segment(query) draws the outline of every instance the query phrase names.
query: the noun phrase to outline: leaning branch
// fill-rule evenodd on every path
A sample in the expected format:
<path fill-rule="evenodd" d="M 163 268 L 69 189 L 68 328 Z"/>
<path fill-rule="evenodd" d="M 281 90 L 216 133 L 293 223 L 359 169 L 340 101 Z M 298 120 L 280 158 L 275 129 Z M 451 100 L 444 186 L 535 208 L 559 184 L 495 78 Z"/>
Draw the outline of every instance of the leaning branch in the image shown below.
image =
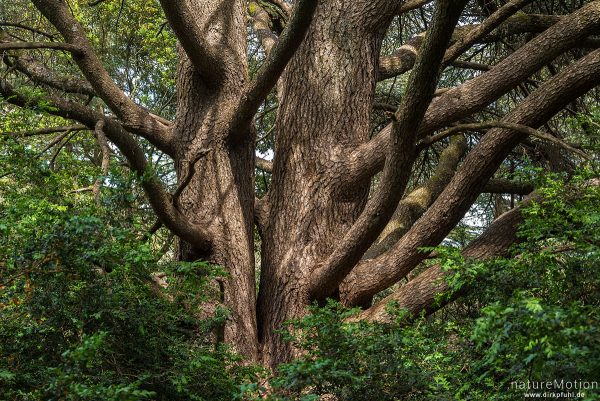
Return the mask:
<path fill-rule="evenodd" d="M 522 124 L 518 124 L 502 121 L 493 121 L 491 122 L 461 124 L 454 126 L 435 135 L 429 136 L 418 143 L 417 148 L 423 148 L 427 147 L 434 143 L 447 137 L 468 131 L 484 131 L 493 128 L 506 128 L 526 134 L 551 143 L 561 148 L 577 155 L 584 159 L 589 160 L 590 156 L 581 150 L 567 143 L 556 137 L 549 134 Z"/>
<path fill-rule="evenodd" d="M 404 198 L 400 202 L 392 218 L 381 233 L 377 242 L 373 244 L 365 254 L 363 259 L 372 259 L 382 254 L 388 250 L 404 235 L 435 200 L 452 178 L 462 158 L 467 150 L 467 144 L 465 136 L 456 136 L 440 155 L 438 164 L 435 169 L 431 177 L 422 185 L 413 190 Z"/>
<path fill-rule="evenodd" d="M 428 268 L 404 285 L 385 298 L 361 313 L 356 319 L 361 320 L 384 322 L 390 321 L 391 316 L 387 313 L 388 307 L 392 302 L 397 307 L 407 311 L 409 319 L 419 316 L 424 312 L 428 314 L 432 313 L 467 293 L 472 289 L 469 285 L 464 286 L 457 291 L 452 291 L 448 283 L 453 272 L 445 270 L 438 264 Z M 540 195 L 535 192 L 528 196 L 516 207 L 496 218 L 492 223 L 481 235 L 462 251 L 463 258 L 467 261 L 472 260 L 483 261 L 506 255 L 513 244 L 517 243 L 520 239 L 517 234 L 518 227 L 523 221 L 522 211 L 524 207 L 540 199 Z M 598 186 L 600 183 L 597 179 L 589 181 L 589 185 Z"/>
<path fill-rule="evenodd" d="M 252 27 L 260 42 L 261 43 L 266 55 L 269 55 L 279 38 L 271 31 L 271 20 L 269 14 L 257 3 L 250 3 L 255 6 L 250 10 L 252 21 Z"/>
<path fill-rule="evenodd" d="M 233 138 L 243 135 L 246 130 L 242 129 L 249 123 L 266 97 L 274 86 L 292 57 L 302 42 L 307 32 L 318 4 L 318 0 L 300 0 L 296 3 L 294 13 L 280 36 L 278 41 L 271 51 L 244 93 L 235 113 L 231 129 L 231 134 Z"/>
<path fill-rule="evenodd" d="M 419 137 L 423 138 L 440 129 L 483 109 L 489 104 L 507 93 L 520 83 L 561 54 L 574 47 L 580 42 L 600 29 L 600 1 L 594 1 L 565 17 L 494 66 L 488 71 L 444 93 L 433 100 L 420 127 Z M 360 147 L 348 156 L 347 168 L 342 177 L 348 187 L 369 178 L 381 170 L 390 141 L 392 126 L 391 123 L 371 140 Z"/>
<path fill-rule="evenodd" d="M 421 312 L 430 313 L 458 297 L 463 292 L 448 293 L 450 289 L 448 279 L 452 272 L 443 269 L 440 263 L 428 268 L 417 276 L 385 298 L 362 312 L 356 319 L 363 320 L 385 322 L 392 318 L 387 314 L 388 306 L 391 302 L 398 307 L 407 311 L 409 318 L 419 316 Z M 462 255 L 466 260 L 472 259 L 485 260 L 504 255 L 517 240 L 517 227 L 523 220 L 521 213 L 522 207 L 531 200 L 530 196 L 526 202 L 500 216 L 486 229 L 484 233 L 463 250 Z M 441 294 L 449 294 L 441 298 Z"/>
<path fill-rule="evenodd" d="M 211 151 L 207 147 L 199 150 L 195 157 L 188 161 L 183 162 L 187 164 L 184 168 L 184 173 L 180 183 L 174 192 L 172 196 L 173 200 L 173 204 L 179 209 L 179 197 L 187 187 L 191 181 L 195 174 L 195 166 L 198 161 L 207 155 Z"/>
<path fill-rule="evenodd" d="M 467 212 L 480 193 L 484 190 L 486 182 L 490 179 L 512 149 L 528 136 L 523 131 L 506 128 L 494 128 L 488 132 L 468 155 L 452 180 L 429 209 L 409 231 L 389 251 L 377 258 L 359 264 L 346 278 L 341 287 L 342 298 L 349 304 L 364 304 L 376 293 L 392 285 L 405 276 L 428 255 L 419 249 L 438 245 Z M 520 105 L 505 116 L 503 122 L 539 127 L 567 105 L 593 88 L 600 82 L 600 50 L 596 50 L 571 65 L 553 77 L 529 95 Z"/>
<path fill-rule="evenodd" d="M 314 300 L 329 296 L 358 261 L 381 232 L 391 217 L 407 185 L 416 153 L 415 144 L 420 123 L 434 94 L 443 57 L 453 31 L 465 5 L 467 0 L 455 1 L 439 0 L 436 5 L 432 25 L 423 45 L 423 49 L 407 85 L 406 94 L 395 116 L 391 145 L 388 149 L 383 175 L 377 191 L 354 224 L 342 239 L 323 265 L 315 270 L 311 279 L 310 295 Z"/>
<path fill-rule="evenodd" d="M 556 16 L 528 14 L 528 15 L 511 16 L 490 33 L 483 35 L 477 35 L 474 33 L 484 31 L 489 26 L 487 18 L 482 24 L 461 26 L 456 29 L 452 38 L 452 42 L 456 43 L 466 39 L 466 37 L 476 37 L 475 41 L 484 43 L 497 41 L 508 36 L 524 33 L 537 33 L 542 32 L 559 21 L 561 17 Z M 408 42 L 397 49 L 393 55 L 381 57 L 379 61 L 378 79 L 381 80 L 387 79 L 410 71 L 413 67 L 424 37 L 426 33 L 423 32 L 411 38 Z"/>
<path fill-rule="evenodd" d="M 474 44 L 479 41 L 491 32 L 508 18 L 527 4 L 532 2 L 534 0 L 511 0 L 493 13 L 480 24 L 467 32 L 467 34 L 458 39 L 446 52 L 444 59 L 444 65 L 448 65 L 454 61 Z"/>
<path fill-rule="evenodd" d="M 164 125 L 155 119 L 145 110 L 134 102 L 115 84 L 90 44 L 80 23 L 72 16 L 66 2 L 59 0 L 32 0 L 36 7 L 59 31 L 67 43 L 81 50 L 79 54 L 73 54 L 73 58 L 76 63 L 97 94 L 119 118 L 127 130 L 143 137 L 166 153 L 172 155 L 171 131 Z"/>

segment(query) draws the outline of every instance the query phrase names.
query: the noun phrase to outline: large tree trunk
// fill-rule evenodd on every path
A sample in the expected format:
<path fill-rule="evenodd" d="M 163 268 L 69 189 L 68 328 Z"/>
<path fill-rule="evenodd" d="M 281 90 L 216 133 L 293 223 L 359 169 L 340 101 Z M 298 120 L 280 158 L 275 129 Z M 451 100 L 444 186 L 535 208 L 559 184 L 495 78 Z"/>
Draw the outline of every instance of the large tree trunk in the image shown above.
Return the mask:
<path fill-rule="evenodd" d="M 350 228 L 364 206 L 368 192 L 368 180 L 356 186 L 350 194 L 336 196 L 336 174 L 341 170 L 335 166 L 346 153 L 368 140 L 370 109 L 374 93 L 376 62 L 383 32 L 365 24 L 365 9 L 355 1 L 320 1 L 311 26 L 303 43 L 286 69 L 281 87 L 283 91 L 276 124 L 276 141 L 272 185 L 268 198 L 268 212 L 262 230 L 262 260 L 260 286 L 258 301 L 258 332 L 264 364 L 274 366 L 290 357 L 293 352 L 289 344 L 284 343 L 276 332 L 286 320 L 299 317 L 304 313 L 309 302 L 307 287 L 310 274 L 319 262 L 326 258 L 339 238 Z"/>
<path fill-rule="evenodd" d="M 217 11 L 212 1 L 189 1 L 189 5 L 196 18 L 206 24 L 210 24 L 210 39 L 222 46 L 226 46 L 230 53 L 224 79 L 220 82 L 211 82 L 197 73 L 183 50 L 180 50 L 180 62 L 178 68 L 177 94 L 178 108 L 175 128 L 176 142 L 175 159 L 180 185 L 189 177 L 190 163 L 194 161 L 201 150 L 208 150 L 207 154 L 199 159 L 195 166 L 196 171 L 178 199 L 179 206 L 184 214 L 194 221 L 206 225 L 212 235 L 211 251 L 205 252 L 182 242 L 179 247 L 180 259 L 190 261 L 201 259 L 225 267 L 229 275 L 219 284 L 223 301 L 231 313 L 224 327 L 223 339 L 251 360 L 257 359 L 253 234 L 253 214 L 254 192 L 253 174 L 254 158 L 254 139 L 249 131 L 243 141 L 233 144 L 227 141 L 228 127 L 226 123 L 240 96 L 246 80 L 245 0 L 223 3 Z"/>

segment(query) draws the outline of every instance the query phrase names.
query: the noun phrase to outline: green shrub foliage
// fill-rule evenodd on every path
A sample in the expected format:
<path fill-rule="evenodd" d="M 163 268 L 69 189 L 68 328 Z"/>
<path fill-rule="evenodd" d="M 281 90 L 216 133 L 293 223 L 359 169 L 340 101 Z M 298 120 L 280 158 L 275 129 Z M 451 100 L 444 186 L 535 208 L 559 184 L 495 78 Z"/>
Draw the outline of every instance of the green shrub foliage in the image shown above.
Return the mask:
<path fill-rule="evenodd" d="M 207 317 L 198 315 L 203 303 L 212 300 L 210 281 L 223 273 L 216 267 L 201 262 L 191 263 L 160 262 L 160 255 L 143 236 L 134 219 L 123 219 L 112 207 L 96 205 L 90 196 L 64 196 L 84 183 L 74 181 L 71 175 L 50 172 L 44 162 L 21 156 L 28 151 L 17 145 L 2 155 L 23 173 L 0 182 L 0 400 L 201 400 L 230 400 L 238 391 L 238 383 L 253 377 L 253 371 L 240 363 L 240 359 L 224 346 L 214 344 L 213 335 L 228 315 L 222 309 Z M 105 196 L 118 208 L 131 203 L 131 194 L 124 185 L 128 178 L 113 177 L 112 188 L 105 189 Z M 159 287 L 152 278 L 158 271 L 165 274 L 168 284 L 167 288 Z"/>

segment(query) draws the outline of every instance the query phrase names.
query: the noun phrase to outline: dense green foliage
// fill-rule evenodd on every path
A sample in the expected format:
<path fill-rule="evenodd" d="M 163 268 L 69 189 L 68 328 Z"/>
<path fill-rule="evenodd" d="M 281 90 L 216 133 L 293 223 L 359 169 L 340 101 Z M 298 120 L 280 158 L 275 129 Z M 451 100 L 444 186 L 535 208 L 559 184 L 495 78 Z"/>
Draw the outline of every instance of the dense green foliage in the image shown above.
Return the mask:
<path fill-rule="evenodd" d="M 239 364 L 238 358 L 221 345 L 214 346 L 213 335 L 226 317 L 226 311 L 217 309 L 211 316 L 198 317 L 201 303 L 210 301 L 213 297 L 205 284 L 222 273 L 216 268 L 203 263 L 186 263 L 162 262 L 150 243 L 140 238 L 135 219 L 125 219 L 114 210 L 97 206 L 90 195 L 65 196 L 79 180 L 63 172 L 52 172 L 44 161 L 31 156 L 24 147 L 6 144 L 2 158 L 22 173 L 1 181 L 0 208 L 0 400 L 229 400 L 237 390 L 237 383 L 253 372 Z M 131 201 L 126 185 L 113 176 L 112 189 L 106 191 L 107 199 L 122 207 Z M 163 289 L 152 278 L 159 271 L 168 277 L 168 287 Z M 76 158 L 62 162 L 78 164 Z"/>

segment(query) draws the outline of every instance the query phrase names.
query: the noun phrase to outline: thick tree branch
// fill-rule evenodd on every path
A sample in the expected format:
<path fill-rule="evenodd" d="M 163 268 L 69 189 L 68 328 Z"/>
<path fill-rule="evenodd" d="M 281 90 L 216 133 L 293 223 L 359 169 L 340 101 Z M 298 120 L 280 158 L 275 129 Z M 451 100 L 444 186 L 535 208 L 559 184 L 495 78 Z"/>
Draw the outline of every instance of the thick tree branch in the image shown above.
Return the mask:
<path fill-rule="evenodd" d="M 454 272 L 444 270 L 438 263 L 423 272 L 382 300 L 361 313 L 356 320 L 387 322 L 392 317 L 387 314 L 387 306 L 392 302 L 398 307 L 407 311 L 409 319 L 419 316 L 423 312 L 430 314 L 469 292 L 471 288 L 467 285 L 452 293 L 447 280 Z M 496 218 L 488 228 L 475 240 L 462 251 L 462 255 L 466 261 L 472 260 L 483 261 L 506 255 L 510 247 L 521 239 L 517 235 L 518 227 L 523 221 L 522 211 L 524 207 L 540 199 L 540 195 L 535 192 L 528 196 L 516 207 Z M 589 185 L 599 185 L 598 179 L 589 181 Z"/>
<path fill-rule="evenodd" d="M 444 66 L 454 61 L 474 44 L 482 39 L 491 32 L 508 18 L 527 4 L 532 2 L 534 0 L 511 0 L 494 12 L 480 24 L 469 31 L 463 36 L 458 39 L 446 52 L 444 59 Z"/>
<path fill-rule="evenodd" d="M 347 277 L 341 287 L 342 296 L 347 305 L 364 304 L 376 293 L 390 286 L 402 278 L 427 256 L 420 248 L 438 245 L 465 214 L 500 165 L 513 148 L 527 136 L 523 131 L 505 128 L 494 128 L 487 133 L 469 154 L 451 181 L 438 198 L 428 210 L 408 232 L 389 251 L 377 258 L 360 263 Z M 516 108 L 505 116 L 503 122 L 539 127 L 568 104 L 594 87 L 600 82 L 600 50 L 596 50 L 553 77 L 533 92 Z M 596 2 L 596 6 L 600 6 L 600 2 Z"/>
<path fill-rule="evenodd" d="M 83 94 L 89 96 L 95 96 L 95 92 L 89 82 L 73 76 L 58 74 L 51 70 L 28 55 L 21 55 L 17 57 L 7 56 L 3 59 L 7 65 L 13 67 L 27 76 L 37 84 L 44 84 L 54 88 L 68 92 Z"/>
<path fill-rule="evenodd" d="M 223 58 L 227 52 L 222 44 L 218 46 L 209 44 L 206 37 L 209 34 L 198 25 L 196 16 L 190 10 L 186 1 L 160 0 L 161 5 L 170 24 L 185 52 L 197 71 L 204 79 L 205 84 L 209 87 L 216 87 L 220 85 L 225 77 L 226 73 L 226 68 Z"/>
<path fill-rule="evenodd" d="M 360 259 L 388 222 L 405 190 L 416 154 L 415 144 L 419 125 L 434 94 L 441 63 L 453 30 L 467 1 L 455 1 L 439 0 L 436 4 L 432 25 L 423 45 L 423 49 L 408 83 L 405 96 L 395 116 L 396 120 L 393 125 L 392 134 L 393 139 L 389 148 L 380 185 L 377 191 L 357 220 L 322 266 L 318 267 L 313 273 L 310 292 L 313 299 L 326 297 L 336 289 L 341 281 Z"/>
<path fill-rule="evenodd" d="M 273 163 L 270 161 L 257 156 L 255 158 L 255 164 L 257 168 L 268 173 L 272 173 L 273 167 Z"/>
<path fill-rule="evenodd" d="M 253 2 L 251 7 L 252 27 L 260 42 L 264 50 L 266 55 L 270 54 L 272 49 L 278 41 L 278 37 L 271 31 L 271 23 L 269 14 L 257 3 Z"/>
<path fill-rule="evenodd" d="M 457 27 L 452 37 L 452 42 L 457 43 L 472 35 L 478 36 L 475 41 L 485 42 L 484 43 L 497 41 L 505 37 L 525 33 L 537 33 L 542 32 L 559 21 L 562 18 L 558 16 L 542 15 L 527 15 L 511 16 L 501 23 L 497 28 L 487 35 L 477 35 L 474 33 L 484 31 L 489 26 L 487 20 L 480 24 Z M 384 80 L 408 72 L 414 65 L 417 55 L 426 32 L 422 32 L 412 38 L 404 45 L 399 48 L 393 55 L 381 57 L 379 61 L 379 69 L 378 80 Z"/>
<path fill-rule="evenodd" d="M 135 103 L 114 83 L 91 46 L 81 25 L 71 14 L 66 3 L 60 0 L 31 0 L 38 9 L 59 31 L 67 43 L 81 49 L 81 53 L 74 55 L 73 59 L 98 95 L 118 117 L 126 129 L 145 138 L 167 154 L 172 154 L 171 139 L 171 131 L 165 126 L 154 118 L 146 111 Z"/>
<path fill-rule="evenodd" d="M 0 78 L 0 94 L 8 102 L 17 106 L 25 108 L 35 106 L 43 100 L 45 104 L 50 104 L 49 113 L 61 117 L 78 121 L 93 130 L 100 119 L 104 121 L 103 132 L 110 141 L 116 145 L 128 161 L 131 168 L 139 177 L 142 186 L 154 211 L 166 227 L 185 241 L 191 244 L 200 250 L 208 250 L 211 246 L 211 235 L 206 227 L 209 223 L 203 224 L 191 222 L 178 210 L 173 203 L 172 197 L 165 189 L 161 181 L 151 171 L 144 152 L 135 138 L 116 120 L 105 116 L 81 104 L 49 95 L 33 99 L 27 98 L 14 90 L 6 80 Z"/>
<path fill-rule="evenodd" d="M 318 1 L 314 0 L 299 0 L 295 5 L 293 14 L 277 43 L 272 49 L 261 67 L 243 95 L 235 113 L 231 128 L 232 137 L 237 138 L 245 133 L 244 127 L 249 124 L 261 104 L 275 85 L 290 60 L 302 42 L 311 23 Z"/>
<path fill-rule="evenodd" d="M 440 264 L 430 267 L 391 294 L 361 313 L 356 319 L 363 320 L 385 322 L 391 318 L 387 312 L 387 308 L 390 303 L 394 303 L 397 307 L 407 310 L 409 317 L 416 317 L 422 312 L 430 313 L 454 299 L 461 293 L 457 292 L 441 299 L 440 295 L 446 293 L 450 290 L 447 279 L 453 273 L 443 269 Z M 517 240 L 517 232 L 518 226 L 523 220 L 521 210 L 524 204 L 517 207 L 505 213 L 499 217 L 486 229 L 484 233 L 463 250 L 462 255 L 467 260 L 471 259 L 484 260 L 504 255 Z"/>
<path fill-rule="evenodd" d="M 414 190 L 401 200 L 392 218 L 380 235 L 379 239 L 365 254 L 363 259 L 371 259 L 380 255 L 392 247 L 412 226 L 416 221 L 427 209 L 439 195 L 452 178 L 461 159 L 464 155 L 467 149 L 466 137 L 462 136 L 456 136 L 451 142 L 449 146 L 445 149 L 440 156 L 439 162 L 433 174 L 425 183 Z"/>
<path fill-rule="evenodd" d="M 409 0 L 401 2 L 400 3 L 395 12 L 398 15 L 400 15 L 410 11 L 421 7 L 427 4 L 432 2 L 434 0 Z"/>
<path fill-rule="evenodd" d="M 26 42 L 13 41 L 9 42 L 0 42 L 0 51 L 14 50 L 23 49 L 42 49 L 61 50 L 66 51 L 78 56 L 82 55 L 83 51 L 80 47 L 69 43 L 49 42 Z"/>
<path fill-rule="evenodd" d="M 424 137 L 441 128 L 483 109 L 490 103 L 501 97 L 542 67 L 546 65 L 559 55 L 576 46 L 581 41 L 600 29 L 600 2 L 594 1 L 565 17 L 494 66 L 491 70 L 456 87 L 435 98 L 431 104 L 420 127 L 419 137 Z M 348 169 L 344 173 L 342 177 L 349 187 L 370 177 L 382 168 L 392 129 L 391 123 L 374 138 L 349 155 L 347 162 Z"/>

